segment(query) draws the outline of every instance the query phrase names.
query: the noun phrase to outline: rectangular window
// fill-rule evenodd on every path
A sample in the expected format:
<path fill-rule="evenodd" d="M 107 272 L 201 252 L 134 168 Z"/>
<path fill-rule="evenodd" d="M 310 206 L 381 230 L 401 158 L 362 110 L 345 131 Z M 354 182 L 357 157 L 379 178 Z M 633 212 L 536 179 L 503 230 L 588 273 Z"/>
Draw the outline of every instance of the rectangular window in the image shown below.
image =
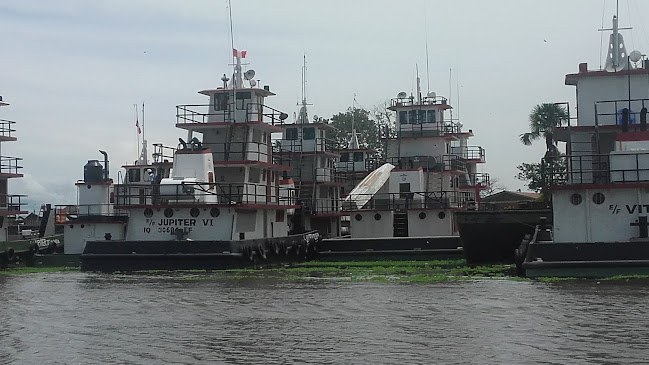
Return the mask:
<path fill-rule="evenodd" d="M 278 222 L 284 222 L 285 211 L 283 210 L 277 210 L 276 213 L 276 217 L 275 221 Z"/>
<path fill-rule="evenodd" d="M 314 140 L 315 138 L 315 128 L 311 127 L 307 128 L 303 128 L 303 139 L 306 140 Z"/>
<path fill-rule="evenodd" d="M 246 106 L 246 105 L 251 98 L 251 92 L 237 92 L 236 95 L 236 108 L 239 110 L 244 110 Z"/>
<path fill-rule="evenodd" d="M 416 119 L 417 119 L 417 115 L 416 111 L 412 110 L 408 112 L 409 116 L 409 123 L 412 124 L 417 124 Z"/>
<path fill-rule="evenodd" d="M 354 157 L 354 162 L 362 162 L 363 160 L 363 152 L 354 152 L 353 159 Z"/>
<path fill-rule="evenodd" d="M 341 152 L 340 158 L 340 162 L 348 162 L 349 160 L 349 153 L 347 152 L 343 152 L 342 154 Z"/>
<path fill-rule="evenodd" d="M 408 124 L 408 115 L 407 111 L 400 111 L 399 114 L 399 122 L 402 124 Z"/>
<path fill-rule="evenodd" d="M 129 169 L 128 172 L 128 181 L 131 182 L 140 182 L 140 169 L 135 168 L 133 169 Z"/>
<path fill-rule="evenodd" d="M 410 199 L 414 196 L 413 195 L 410 191 L 410 183 L 400 183 L 399 186 L 400 198 L 404 198 L 408 199 L 409 197 Z"/>
<path fill-rule="evenodd" d="M 418 113 L 418 123 L 422 124 L 425 123 L 426 123 L 426 110 L 419 110 Z"/>
<path fill-rule="evenodd" d="M 219 93 L 214 95 L 214 101 L 215 103 L 214 107 L 216 111 L 221 111 L 228 110 L 229 93 Z"/>
<path fill-rule="evenodd" d="M 436 111 L 434 110 L 428 110 L 427 116 L 428 116 L 427 122 L 430 123 L 436 123 Z"/>
<path fill-rule="evenodd" d="M 297 128 L 287 128 L 286 131 L 286 139 L 289 140 L 297 140 L 298 138 L 298 132 Z"/>

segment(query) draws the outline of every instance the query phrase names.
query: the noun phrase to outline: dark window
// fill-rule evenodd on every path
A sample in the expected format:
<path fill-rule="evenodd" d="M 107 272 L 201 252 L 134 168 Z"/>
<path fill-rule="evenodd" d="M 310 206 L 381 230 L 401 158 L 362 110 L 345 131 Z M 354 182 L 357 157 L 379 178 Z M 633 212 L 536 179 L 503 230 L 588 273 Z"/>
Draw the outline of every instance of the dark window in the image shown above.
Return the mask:
<path fill-rule="evenodd" d="M 236 95 L 237 109 L 241 110 L 245 109 L 245 105 L 247 101 L 251 99 L 251 92 L 237 92 Z"/>
<path fill-rule="evenodd" d="M 439 212 L 438 214 L 438 218 L 440 219 L 444 219 L 446 217 L 446 213 L 442 211 L 443 212 Z"/>
<path fill-rule="evenodd" d="M 363 160 L 363 152 L 354 152 L 353 156 L 354 160 L 354 162 L 362 162 Z"/>
<path fill-rule="evenodd" d="M 342 154 L 341 152 L 340 158 L 340 162 L 348 162 L 349 160 L 349 153 L 347 152 L 343 152 Z"/>
<path fill-rule="evenodd" d="M 306 140 L 314 140 L 315 138 L 315 128 L 311 127 L 307 128 L 303 128 L 303 139 Z"/>
<path fill-rule="evenodd" d="M 284 211 L 282 210 L 277 210 L 276 213 L 276 222 L 284 222 Z"/>
<path fill-rule="evenodd" d="M 131 182 L 140 182 L 140 169 L 134 168 L 128 170 L 128 181 Z"/>
<path fill-rule="evenodd" d="M 220 94 L 215 94 L 214 101 L 215 101 L 215 105 L 214 106 L 215 110 L 220 111 L 227 110 L 228 106 L 229 94 L 225 93 L 218 93 Z"/>
<path fill-rule="evenodd" d="M 427 115 L 428 119 L 427 120 L 428 123 L 435 123 L 436 121 L 436 111 L 434 110 L 428 110 Z"/>
<path fill-rule="evenodd" d="M 579 205 L 582 201 L 582 197 L 580 194 L 576 193 L 575 193 L 571 195 L 570 200 L 573 205 Z"/>
<path fill-rule="evenodd" d="M 422 123 L 420 124 L 426 123 L 426 110 L 419 110 L 418 113 L 418 123 Z"/>
<path fill-rule="evenodd" d="M 400 111 L 399 114 L 399 120 L 401 124 L 408 124 L 408 115 L 407 111 Z"/>
<path fill-rule="evenodd" d="M 605 198 L 604 194 L 598 192 L 593 195 L 593 199 L 592 197 L 594 203 L 600 205 L 598 204 L 603 204 L 605 200 Z"/>
<path fill-rule="evenodd" d="M 413 110 L 412 110 L 408 112 L 409 114 L 409 123 L 412 124 L 417 124 L 416 120 L 417 118 L 417 112 Z"/>
<path fill-rule="evenodd" d="M 355 220 L 357 221 L 361 221 L 362 219 L 362 215 L 360 214 L 356 214 L 355 216 Z"/>
<path fill-rule="evenodd" d="M 420 212 L 418 216 L 419 216 L 420 219 L 425 219 L 427 215 L 426 214 L 425 212 Z"/>
<path fill-rule="evenodd" d="M 377 213 L 374 215 L 374 219 L 378 221 L 379 220 L 381 219 L 381 214 Z"/>
<path fill-rule="evenodd" d="M 286 131 L 286 139 L 289 140 L 297 140 L 298 138 L 298 132 L 297 128 L 287 128 Z"/>

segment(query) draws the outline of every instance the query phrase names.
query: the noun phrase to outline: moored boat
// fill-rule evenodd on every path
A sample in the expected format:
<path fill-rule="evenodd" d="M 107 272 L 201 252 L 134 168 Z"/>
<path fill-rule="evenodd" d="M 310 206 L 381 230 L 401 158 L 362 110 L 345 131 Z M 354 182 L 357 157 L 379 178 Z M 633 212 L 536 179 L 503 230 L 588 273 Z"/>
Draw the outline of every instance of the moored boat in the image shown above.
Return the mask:
<path fill-rule="evenodd" d="M 253 70 L 242 72 L 241 61 L 247 53 L 234 50 L 236 60 L 232 82 L 224 74 L 221 87 L 199 91 L 209 97 L 209 104 L 177 106 L 177 127 L 188 132 L 186 139 L 180 138 L 176 149 L 154 144 L 153 163 L 140 159 L 135 164 L 125 166 L 126 174 L 116 185 L 109 176 L 108 159 L 105 153 L 103 166 L 99 160 L 91 160 L 84 168 L 84 180 L 77 182 L 79 202 L 75 213 L 69 215 L 66 225 L 66 254 L 80 254 L 82 270 L 93 271 L 169 270 L 180 269 L 216 269 L 245 266 L 262 266 L 308 259 L 314 254 L 321 236 L 316 232 L 298 232 L 290 234 L 288 211 L 298 208 L 290 188 L 280 183 L 282 172 L 289 168 L 278 163 L 272 144 L 271 133 L 280 132 L 287 115 L 266 105 L 265 98 L 274 95 L 267 86 L 258 89 Z"/>
<path fill-rule="evenodd" d="M 453 256 L 462 257 L 462 246 L 455 222 L 455 212 L 480 199 L 480 191 L 488 186 L 488 174 L 478 171 L 478 166 L 486 161 L 483 147 L 468 145 L 468 140 L 473 134 L 472 130 L 464 131 L 461 123 L 450 118 L 449 112 L 452 108 L 447 99 L 432 92 L 422 96 L 417 79 L 417 94 L 408 96 L 405 92 L 400 92 L 392 101 L 388 109 L 396 113 L 396 136 L 384 136 L 384 164 L 364 178 L 344 199 L 343 208 L 350 217 L 350 238 L 324 240 L 318 256 L 323 259 L 347 259 L 351 257 L 363 259 L 403 258 L 426 259 Z"/>
<path fill-rule="evenodd" d="M 545 174 L 552 200 L 553 222 L 551 227 L 539 227 L 530 241 L 524 240 L 519 250 L 521 260 L 517 263 L 527 277 L 553 276 L 596 277 L 649 273 L 648 195 L 649 183 L 649 132 L 647 128 L 647 108 L 649 104 L 649 60 L 637 50 L 627 54 L 623 38 L 619 31 L 617 17 L 613 17 L 613 24 L 609 45 L 609 51 L 604 69 L 589 70 L 586 63 L 580 64 L 578 73 L 566 75 L 565 84 L 576 87 L 578 117 L 576 125 L 568 124 L 554 129 L 554 139 L 566 142 L 566 156 L 545 156 Z"/>

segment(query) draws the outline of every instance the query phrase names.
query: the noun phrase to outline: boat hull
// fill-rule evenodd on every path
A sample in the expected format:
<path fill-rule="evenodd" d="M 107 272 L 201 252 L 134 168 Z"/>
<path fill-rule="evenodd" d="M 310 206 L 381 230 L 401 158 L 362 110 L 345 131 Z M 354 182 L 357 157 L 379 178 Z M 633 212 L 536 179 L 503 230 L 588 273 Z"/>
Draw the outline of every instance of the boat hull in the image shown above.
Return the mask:
<path fill-rule="evenodd" d="M 89 241 L 80 257 L 82 271 L 114 272 L 119 271 L 167 270 L 215 270 L 247 267 L 268 266 L 307 260 L 314 256 L 320 241 L 320 236 L 316 231 L 292 236 L 234 241 L 193 241 L 189 240 L 167 241 Z"/>
<path fill-rule="evenodd" d="M 460 211 L 455 213 L 456 221 L 462 244 L 465 259 L 469 265 L 477 265 L 493 263 L 514 263 L 515 251 L 526 234 L 533 234 L 536 226 L 542 217 L 546 217 L 550 224 L 552 217 L 551 210 L 545 209 L 533 210 L 506 210 L 484 211 Z"/>
<path fill-rule="evenodd" d="M 524 261 L 521 266 L 526 277 L 534 278 L 539 277 L 567 277 L 590 278 L 608 277 L 619 275 L 649 275 L 649 241 L 639 241 L 635 242 L 614 242 L 578 243 L 531 242 L 528 246 Z"/>
<path fill-rule="evenodd" d="M 462 248 L 460 238 L 456 236 L 441 236 L 439 237 L 401 237 L 379 238 L 348 238 L 326 239 L 320 244 L 317 258 L 321 261 L 372 261 L 395 260 L 424 260 L 447 259 L 456 259 L 462 257 Z"/>

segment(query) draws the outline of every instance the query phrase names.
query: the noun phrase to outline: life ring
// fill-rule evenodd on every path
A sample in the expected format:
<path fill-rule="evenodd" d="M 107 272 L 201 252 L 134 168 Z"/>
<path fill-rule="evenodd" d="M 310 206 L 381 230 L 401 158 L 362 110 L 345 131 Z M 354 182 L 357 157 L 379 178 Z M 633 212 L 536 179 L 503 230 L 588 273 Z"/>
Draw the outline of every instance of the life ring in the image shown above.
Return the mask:
<path fill-rule="evenodd" d="M 12 247 L 8 247 L 5 252 L 7 259 L 9 262 L 13 262 L 16 258 L 15 250 Z"/>
<path fill-rule="evenodd" d="M 257 247 L 257 251 L 259 255 L 262 260 L 266 260 L 267 259 L 267 255 L 266 250 L 263 246 L 264 245 L 260 245 L 258 246 Z"/>

